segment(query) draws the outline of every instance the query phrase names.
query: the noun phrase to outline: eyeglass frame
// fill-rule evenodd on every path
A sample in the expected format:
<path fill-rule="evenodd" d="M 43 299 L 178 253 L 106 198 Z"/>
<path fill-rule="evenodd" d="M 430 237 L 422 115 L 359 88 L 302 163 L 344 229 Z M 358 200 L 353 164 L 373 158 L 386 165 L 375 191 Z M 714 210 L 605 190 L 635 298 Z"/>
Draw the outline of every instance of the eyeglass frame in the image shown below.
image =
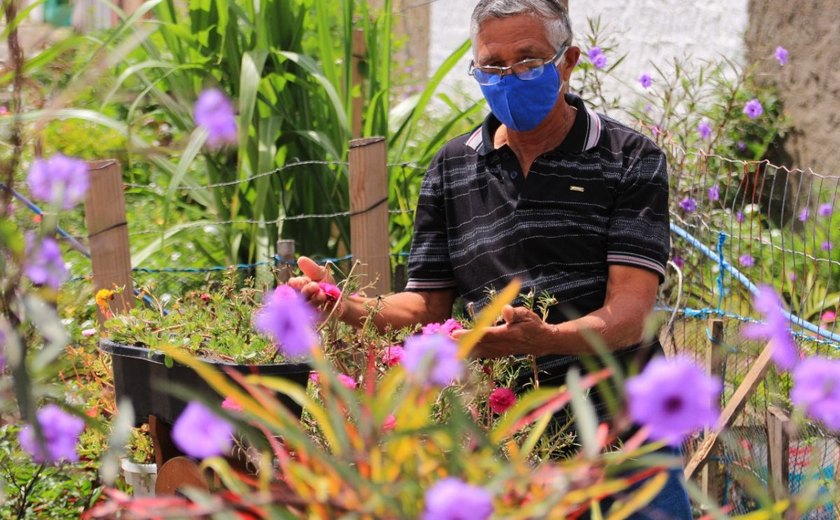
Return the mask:
<path fill-rule="evenodd" d="M 546 59 L 534 58 L 528 58 L 515 63 L 509 66 L 476 66 L 474 60 L 471 60 L 468 71 L 468 75 L 473 76 L 480 85 L 491 85 L 499 83 L 505 75 L 512 74 L 524 81 L 528 81 L 539 78 L 543 73 L 531 78 L 521 78 L 518 73 L 513 71 L 514 67 L 533 62 L 543 62 L 538 65 L 528 68 L 527 71 L 531 71 L 540 67 L 544 67 L 550 63 L 556 66 L 558 62 L 570 47 L 570 41 L 563 44 L 557 52 L 551 57 Z M 489 83 L 482 83 L 475 74 L 476 69 L 498 79 Z M 484 69 L 492 69 L 499 72 L 488 72 Z"/>

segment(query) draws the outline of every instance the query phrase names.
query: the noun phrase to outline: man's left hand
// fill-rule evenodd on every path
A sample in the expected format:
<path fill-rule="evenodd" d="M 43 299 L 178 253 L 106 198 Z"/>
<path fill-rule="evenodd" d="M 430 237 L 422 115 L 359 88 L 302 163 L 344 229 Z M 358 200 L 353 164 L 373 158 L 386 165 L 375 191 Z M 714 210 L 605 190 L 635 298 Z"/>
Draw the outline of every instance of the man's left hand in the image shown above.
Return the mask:
<path fill-rule="evenodd" d="M 524 307 L 513 307 L 507 304 L 502 311 L 503 324 L 486 328 L 485 332 L 481 339 L 471 352 L 471 357 L 482 358 L 494 358 L 509 355 L 516 355 L 529 354 L 540 355 L 543 343 L 550 340 L 551 326 L 543 322 L 541 318 L 534 312 Z M 456 341 L 469 332 L 469 328 L 454 331 L 450 336 Z"/>

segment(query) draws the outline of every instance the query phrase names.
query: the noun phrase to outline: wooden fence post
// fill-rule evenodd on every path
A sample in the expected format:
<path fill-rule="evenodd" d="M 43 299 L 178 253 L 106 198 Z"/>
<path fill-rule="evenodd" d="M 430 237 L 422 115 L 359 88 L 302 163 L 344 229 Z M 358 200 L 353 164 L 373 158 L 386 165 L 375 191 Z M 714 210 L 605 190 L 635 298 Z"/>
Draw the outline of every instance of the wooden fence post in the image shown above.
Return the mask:
<path fill-rule="evenodd" d="M 784 411 L 774 406 L 769 406 L 766 415 L 768 438 L 768 467 L 770 475 L 770 486 L 771 496 L 778 501 L 789 495 L 790 443 L 790 437 L 789 433 L 790 419 Z"/>
<path fill-rule="evenodd" d="M 367 138 L 350 140 L 349 164 L 351 253 L 354 261 L 360 263 L 355 272 L 359 274 L 360 287 L 371 286 L 373 293 L 367 296 L 385 295 L 391 291 L 391 270 L 388 228 L 388 182 L 386 144 L 384 137 Z"/>
<path fill-rule="evenodd" d="M 721 452 L 720 446 L 715 446 L 710 453 L 711 462 L 704 466 L 701 477 L 701 486 L 705 496 L 709 498 L 714 504 L 720 504 L 723 497 L 724 485 L 724 471 L 721 463 L 716 460 Z M 719 378 L 723 372 L 721 363 L 725 362 L 721 349 L 724 337 L 724 321 L 718 318 L 708 320 L 710 335 L 706 348 L 706 370 L 709 375 Z M 704 435 L 709 435 L 711 431 L 707 428 Z M 719 406 L 717 401 L 714 405 Z"/>
<path fill-rule="evenodd" d="M 293 267 L 290 263 L 295 260 L 295 241 L 291 239 L 278 239 L 276 246 L 277 255 L 281 263 L 280 264 L 278 270 L 278 278 L 281 283 L 285 284 L 290 278 Z"/>
<path fill-rule="evenodd" d="M 122 294 L 115 295 L 110 308 L 115 312 L 124 312 L 133 307 L 134 300 L 129 239 L 126 218 L 126 210 L 120 164 L 115 160 L 103 160 L 88 163 L 90 183 L 85 202 L 85 213 L 94 278 L 94 292 L 104 289 L 123 288 Z M 104 322 L 105 316 L 98 310 L 99 323 Z"/>

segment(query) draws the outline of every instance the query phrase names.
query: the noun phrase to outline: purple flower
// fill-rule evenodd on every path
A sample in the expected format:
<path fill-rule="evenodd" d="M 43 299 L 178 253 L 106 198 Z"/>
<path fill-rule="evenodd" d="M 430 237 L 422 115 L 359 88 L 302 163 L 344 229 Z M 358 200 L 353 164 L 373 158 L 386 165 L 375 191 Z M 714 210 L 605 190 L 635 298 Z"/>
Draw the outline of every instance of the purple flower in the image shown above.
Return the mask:
<path fill-rule="evenodd" d="M 831 203 L 824 203 L 819 206 L 818 211 L 818 215 L 822 217 L 828 217 L 832 215 L 832 212 L 833 208 Z"/>
<path fill-rule="evenodd" d="M 644 89 L 647 89 L 651 87 L 653 81 L 651 76 L 647 73 L 643 73 L 639 78 L 639 82 Z"/>
<path fill-rule="evenodd" d="M 41 464 L 57 463 L 62 461 L 75 462 L 79 460 L 76 445 L 85 425 L 82 419 L 66 412 L 57 405 L 53 404 L 47 404 L 36 413 L 37 420 L 44 437 L 44 446 L 41 445 L 32 425 L 26 425 L 19 433 L 18 439 L 22 448 L 30 454 L 35 462 Z"/>
<path fill-rule="evenodd" d="M 275 341 L 277 348 L 289 357 L 296 357 L 308 353 L 310 349 L 318 343 L 318 337 L 315 331 L 316 312 L 297 291 L 286 285 L 281 285 L 266 296 L 264 305 L 257 313 L 254 320 L 256 330 L 271 337 Z"/>
<path fill-rule="evenodd" d="M 173 425 L 171 436 L 176 446 L 187 455 L 199 459 L 226 454 L 232 446 L 234 429 L 232 425 L 209 410 L 199 402 L 191 401 L 180 415 Z"/>
<path fill-rule="evenodd" d="M 737 222 L 742 223 L 745 221 L 745 216 L 743 212 L 739 210 L 736 214 L 736 218 L 735 216 Z"/>
<path fill-rule="evenodd" d="M 753 301 L 755 307 L 763 317 L 763 322 L 748 324 L 742 330 L 742 336 L 748 339 L 761 339 L 773 342 L 772 358 L 779 367 L 785 370 L 791 370 L 799 359 L 798 351 L 790 330 L 787 318 L 783 312 L 781 300 L 773 288 L 763 284 L 758 289 Z"/>
<path fill-rule="evenodd" d="M 810 417 L 820 421 L 832 430 L 840 430 L 840 360 L 817 357 L 810 357 L 801 361 L 793 372 L 793 387 L 790 395 L 792 403 L 803 410 Z"/>
<path fill-rule="evenodd" d="M 739 140 L 736 145 L 738 149 L 738 150 L 742 152 L 746 150 L 746 144 L 744 141 L 740 140 Z"/>
<path fill-rule="evenodd" d="M 716 184 L 709 188 L 708 193 L 708 200 L 712 202 L 717 202 L 720 198 L 720 193 L 719 186 Z"/>
<path fill-rule="evenodd" d="M 33 231 L 26 234 L 26 245 L 24 267 L 24 272 L 34 284 L 45 285 L 57 290 L 69 275 L 62 258 L 59 246 L 55 240 L 49 237 L 43 237 L 39 242 L 37 236 Z"/>
<path fill-rule="evenodd" d="M 800 222 L 804 222 L 808 220 L 809 216 L 809 207 L 805 207 L 799 212 L 798 219 Z"/>
<path fill-rule="evenodd" d="M 821 249 L 824 251 L 831 251 L 833 246 L 832 245 L 830 241 L 823 241 L 821 245 Z"/>
<path fill-rule="evenodd" d="M 455 477 L 448 477 L 439 481 L 427 490 L 425 497 L 425 507 L 422 518 L 424 520 L 484 520 L 490 518 L 494 510 L 491 494 L 483 488 L 466 483 Z"/>
<path fill-rule="evenodd" d="M 763 107 L 758 99 L 754 98 L 746 103 L 744 107 L 743 112 L 745 114 L 751 119 L 755 119 L 763 114 Z"/>
<path fill-rule="evenodd" d="M 428 335 L 415 335 L 407 338 L 404 343 L 404 350 L 402 360 L 402 364 L 409 375 L 419 381 L 430 385 L 445 386 L 450 384 L 462 375 L 464 368 L 463 362 L 457 356 L 458 345 L 447 336 L 442 334 L 430 334 Z"/>
<path fill-rule="evenodd" d="M 228 144 L 235 144 L 237 140 L 237 124 L 233 104 L 223 92 L 214 88 L 203 91 L 194 105 L 194 118 L 197 125 L 206 129 L 208 133 L 208 145 L 213 148 Z"/>
<path fill-rule="evenodd" d="M 718 409 L 719 397 L 722 387 L 719 380 L 708 375 L 684 355 L 671 358 L 658 357 L 649 362 L 642 373 L 627 380 L 626 387 L 630 415 L 634 422 L 649 427 L 651 439 L 664 441 L 671 445 L 678 445 L 689 434 L 704 427 L 715 425 L 719 413 Z"/>
<path fill-rule="evenodd" d="M 679 205 L 685 212 L 689 213 L 693 212 L 697 210 L 697 203 L 695 199 L 687 196 L 680 201 Z"/>
<path fill-rule="evenodd" d="M 679 256 L 673 256 L 672 261 L 679 269 L 683 269 L 684 268 L 685 262 L 683 258 Z"/>
<path fill-rule="evenodd" d="M 697 130 L 699 135 L 701 139 L 706 140 L 711 136 L 712 130 L 711 126 L 708 120 L 703 119 L 698 125 Z"/>
<path fill-rule="evenodd" d="M 75 205 L 83 200 L 89 185 L 89 177 L 87 164 L 83 161 L 57 153 L 48 159 L 38 159 L 34 160 L 27 176 L 27 181 L 31 192 L 34 198 L 60 207 L 66 210 L 72 209 Z"/>
<path fill-rule="evenodd" d="M 744 267 L 753 267 L 755 263 L 753 256 L 747 253 L 748 254 L 744 254 L 739 257 L 739 264 Z"/>
<path fill-rule="evenodd" d="M 600 47 L 595 46 L 588 50 L 588 56 L 591 61 L 596 68 L 600 69 L 604 68 L 607 64 L 607 58 Z"/>
<path fill-rule="evenodd" d="M 787 64 L 789 57 L 789 53 L 783 46 L 778 46 L 775 51 L 774 55 L 780 66 L 783 66 Z"/>

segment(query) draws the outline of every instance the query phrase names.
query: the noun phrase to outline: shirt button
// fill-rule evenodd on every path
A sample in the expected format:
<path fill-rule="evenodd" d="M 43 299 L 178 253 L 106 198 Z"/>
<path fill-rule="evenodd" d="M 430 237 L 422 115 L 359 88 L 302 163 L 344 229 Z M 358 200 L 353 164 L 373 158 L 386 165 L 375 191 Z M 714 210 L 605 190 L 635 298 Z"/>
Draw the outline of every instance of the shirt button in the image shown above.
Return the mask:
<path fill-rule="evenodd" d="M 519 174 L 515 171 L 510 171 L 509 174 L 509 178 L 512 180 L 516 179 L 518 175 Z"/>

